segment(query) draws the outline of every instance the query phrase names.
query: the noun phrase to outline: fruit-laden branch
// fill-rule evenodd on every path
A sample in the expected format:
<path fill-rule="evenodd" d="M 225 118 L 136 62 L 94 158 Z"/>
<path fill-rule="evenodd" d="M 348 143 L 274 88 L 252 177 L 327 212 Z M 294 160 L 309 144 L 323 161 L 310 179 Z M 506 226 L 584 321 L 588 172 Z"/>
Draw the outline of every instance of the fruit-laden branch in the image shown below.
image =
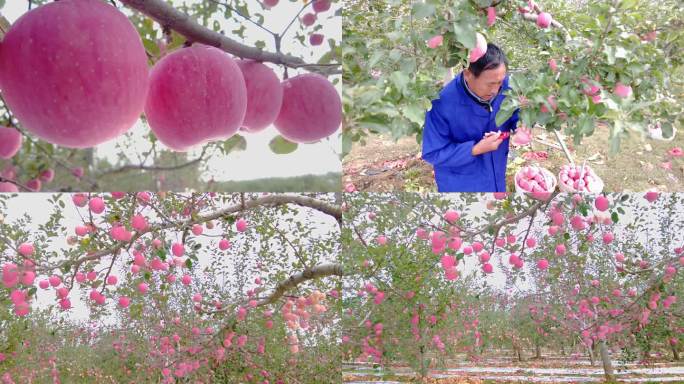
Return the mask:
<path fill-rule="evenodd" d="M 30 192 L 33 191 L 33 190 L 29 188 L 29 187 L 14 180 L 7 179 L 0 176 L 0 183 L 5 182 L 3 183 L 8 183 L 13 184 L 25 190 Z"/>
<path fill-rule="evenodd" d="M 327 74 L 330 68 L 313 64 L 308 64 L 300 58 L 284 54 L 265 51 L 245 45 L 231 39 L 220 33 L 211 30 L 197 23 L 188 15 L 178 10 L 171 5 L 162 0 L 121 0 L 122 3 L 143 13 L 158 21 L 162 26 L 171 28 L 192 41 L 216 47 L 233 55 L 246 59 L 251 59 L 262 62 L 268 62 L 284 65 L 291 68 L 302 68 Z"/>
<path fill-rule="evenodd" d="M 257 306 L 267 305 L 275 302 L 279 299 L 289 290 L 308 280 L 317 279 L 330 276 L 345 276 L 344 270 L 341 264 L 333 263 L 329 263 L 327 264 L 321 264 L 297 273 L 293 274 L 287 279 L 281 282 L 275 287 L 274 291 L 264 298 L 257 302 Z"/>
<path fill-rule="evenodd" d="M 206 215 L 201 215 L 194 219 L 190 219 L 180 222 L 170 222 L 157 226 L 150 226 L 146 229 L 133 235 L 130 242 L 119 242 L 113 246 L 75 260 L 66 260 L 54 266 L 48 266 L 42 269 L 50 270 L 68 265 L 75 265 L 77 269 L 84 261 L 97 260 L 107 255 L 112 254 L 133 243 L 139 238 L 147 233 L 175 228 L 184 228 L 196 223 L 201 223 L 228 216 L 250 209 L 262 206 L 276 206 L 289 204 L 293 204 L 314 209 L 331 216 L 341 225 L 341 220 L 342 214 L 340 206 L 336 206 L 323 201 L 308 197 L 292 195 L 270 195 L 263 196 L 224 208 Z"/>
<path fill-rule="evenodd" d="M 623 310 L 622 314 L 613 318 L 616 320 L 630 316 L 628 311 L 639 304 L 638 303 L 650 293 L 657 290 L 662 280 L 663 280 L 667 274 L 660 272 L 666 265 L 673 264 L 678 262 L 678 256 L 673 256 L 675 257 L 666 258 L 660 261 L 657 265 L 652 268 L 653 272 L 647 281 L 643 285 L 645 288 L 642 293 L 633 299 Z M 601 321 L 597 318 L 595 321 L 591 322 L 582 329 L 580 331 L 588 330 L 599 325 Z"/>

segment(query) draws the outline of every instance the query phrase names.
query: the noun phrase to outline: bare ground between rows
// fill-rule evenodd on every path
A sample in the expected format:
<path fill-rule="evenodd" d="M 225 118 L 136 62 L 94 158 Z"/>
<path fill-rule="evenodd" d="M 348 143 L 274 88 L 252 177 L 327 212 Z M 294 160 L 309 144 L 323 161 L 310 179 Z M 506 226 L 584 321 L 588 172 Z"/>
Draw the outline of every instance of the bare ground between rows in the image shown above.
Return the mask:
<path fill-rule="evenodd" d="M 587 162 L 603 180 L 605 184 L 604 191 L 642 191 L 653 188 L 668 192 L 684 191 L 684 157 L 674 158 L 667 152 L 674 147 L 684 147 L 684 136 L 680 132 L 673 141 L 662 141 L 642 138 L 634 133 L 622 141 L 619 153 L 609 156 L 609 128 L 600 125 L 591 137 L 584 138 L 580 146 L 575 147 L 569 138 L 566 143 L 577 163 Z M 395 141 L 385 135 L 370 135 L 366 141 L 366 145 L 355 144 L 349 154 L 343 159 L 344 184 L 352 183 L 358 191 L 379 192 L 406 191 L 436 191 L 432 167 L 420 158 L 421 147 L 412 136 Z M 562 151 L 534 141 L 532 151 L 546 151 L 549 159 L 529 161 L 526 163 L 537 163 L 557 174 L 560 167 L 568 162 Z M 545 141 L 556 143 L 555 137 L 549 133 Z M 542 134 L 541 130 L 535 129 L 534 136 Z M 670 169 L 666 168 L 668 161 Z"/>

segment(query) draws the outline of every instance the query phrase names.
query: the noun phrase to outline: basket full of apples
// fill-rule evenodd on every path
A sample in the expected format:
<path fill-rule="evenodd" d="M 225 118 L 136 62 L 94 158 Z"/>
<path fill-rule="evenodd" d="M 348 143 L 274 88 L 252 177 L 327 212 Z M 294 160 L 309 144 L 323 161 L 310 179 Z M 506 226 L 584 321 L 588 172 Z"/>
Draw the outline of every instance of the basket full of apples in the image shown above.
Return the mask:
<path fill-rule="evenodd" d="M 554 175 L 547 169 L 534 165 L 530 165 L 521 168 L 514 176 L 516 192 L 519 193 L 529 193 L 534 198 L 546 200 L 555 189 L 556 187 L 557 181 Z"/>
<path fill-rule="evenodd" d="M 573 164 L 566 164 L 561 169 L 558 177 L 560 190 L 564 192 L 578 192 L 601 193 L 604 187 L 604 183 L 598 175 L 597 176 L 591 167 L 585 164 L 581 165 Z"/>

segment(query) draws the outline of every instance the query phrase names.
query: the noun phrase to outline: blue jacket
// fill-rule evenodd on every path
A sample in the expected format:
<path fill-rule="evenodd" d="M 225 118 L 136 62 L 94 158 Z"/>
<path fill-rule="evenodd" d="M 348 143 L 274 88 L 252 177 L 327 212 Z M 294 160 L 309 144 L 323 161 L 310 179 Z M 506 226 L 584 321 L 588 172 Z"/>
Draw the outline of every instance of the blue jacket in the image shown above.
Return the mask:
<path fill-rule="evenodd" d="M 472 147 L 484 137 L 485 132 L 498 130 L 505 131 L 514 131 L 518 120 L 518 110 L 500 127 L 496 126 L 495 117 L 504 98 L 503 91 L 508 88 L 508 75 L 505 79 L 499 93 L 491 102 L 491 108 L 485 104 L 481 104 L 465 90 L 462 72 L 441 91 L 438 99 L 432 101 L 432 108 L 426 113 L 422 144 L 422 158 L 434 166 L 435 178 L 439 192 L 504 192 L 506 187 L 505 175 L 509 145 L 509 138 L 503 141 L 497 150 L 475 156 L 472 155 Z"/>

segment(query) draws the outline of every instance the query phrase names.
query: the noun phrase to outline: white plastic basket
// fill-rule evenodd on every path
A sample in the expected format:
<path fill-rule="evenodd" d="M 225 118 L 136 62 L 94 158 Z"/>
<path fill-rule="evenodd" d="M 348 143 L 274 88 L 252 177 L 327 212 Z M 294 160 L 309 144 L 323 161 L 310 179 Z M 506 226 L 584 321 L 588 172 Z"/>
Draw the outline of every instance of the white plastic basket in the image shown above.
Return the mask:
<path fill-rule="evenodd" d="M 604 183 L 600 177 L 595 173 L 591 167 L 585 164 L 584 167 L 585 171 L 590 171 L 593 175 L 596 181 L 593 185 L 593 189 L 586 191 L 581 191 L 576 190 L 573 186 L 567 184 L 561 181 L 560 170 L 558 177 L 559 187 L 560 191 L 564 192 L 575 193 L 579 192 L 582 193 L 588 193 L 597 194 L 601 193 L 604 187 Z"/>
<path fill-rule="evenodd" d="M 555 176 L 548 170 L 542 167 L 535 165 L 531 165 L 522 168 L 516 172 L 514 177 L 514 181 L 516 193 L 521 194 L 525 194 L 529 195 L 534 198 L 542 199 L 540 195 L 523 190 L 518 183 L 518 178 L 521 173 L 525 168 L 529 167 L 536 168 L 539 173 L 541 173 L 546 183 L 549 194 L 553 192 L 556 188 L 558 182 Z"/>

